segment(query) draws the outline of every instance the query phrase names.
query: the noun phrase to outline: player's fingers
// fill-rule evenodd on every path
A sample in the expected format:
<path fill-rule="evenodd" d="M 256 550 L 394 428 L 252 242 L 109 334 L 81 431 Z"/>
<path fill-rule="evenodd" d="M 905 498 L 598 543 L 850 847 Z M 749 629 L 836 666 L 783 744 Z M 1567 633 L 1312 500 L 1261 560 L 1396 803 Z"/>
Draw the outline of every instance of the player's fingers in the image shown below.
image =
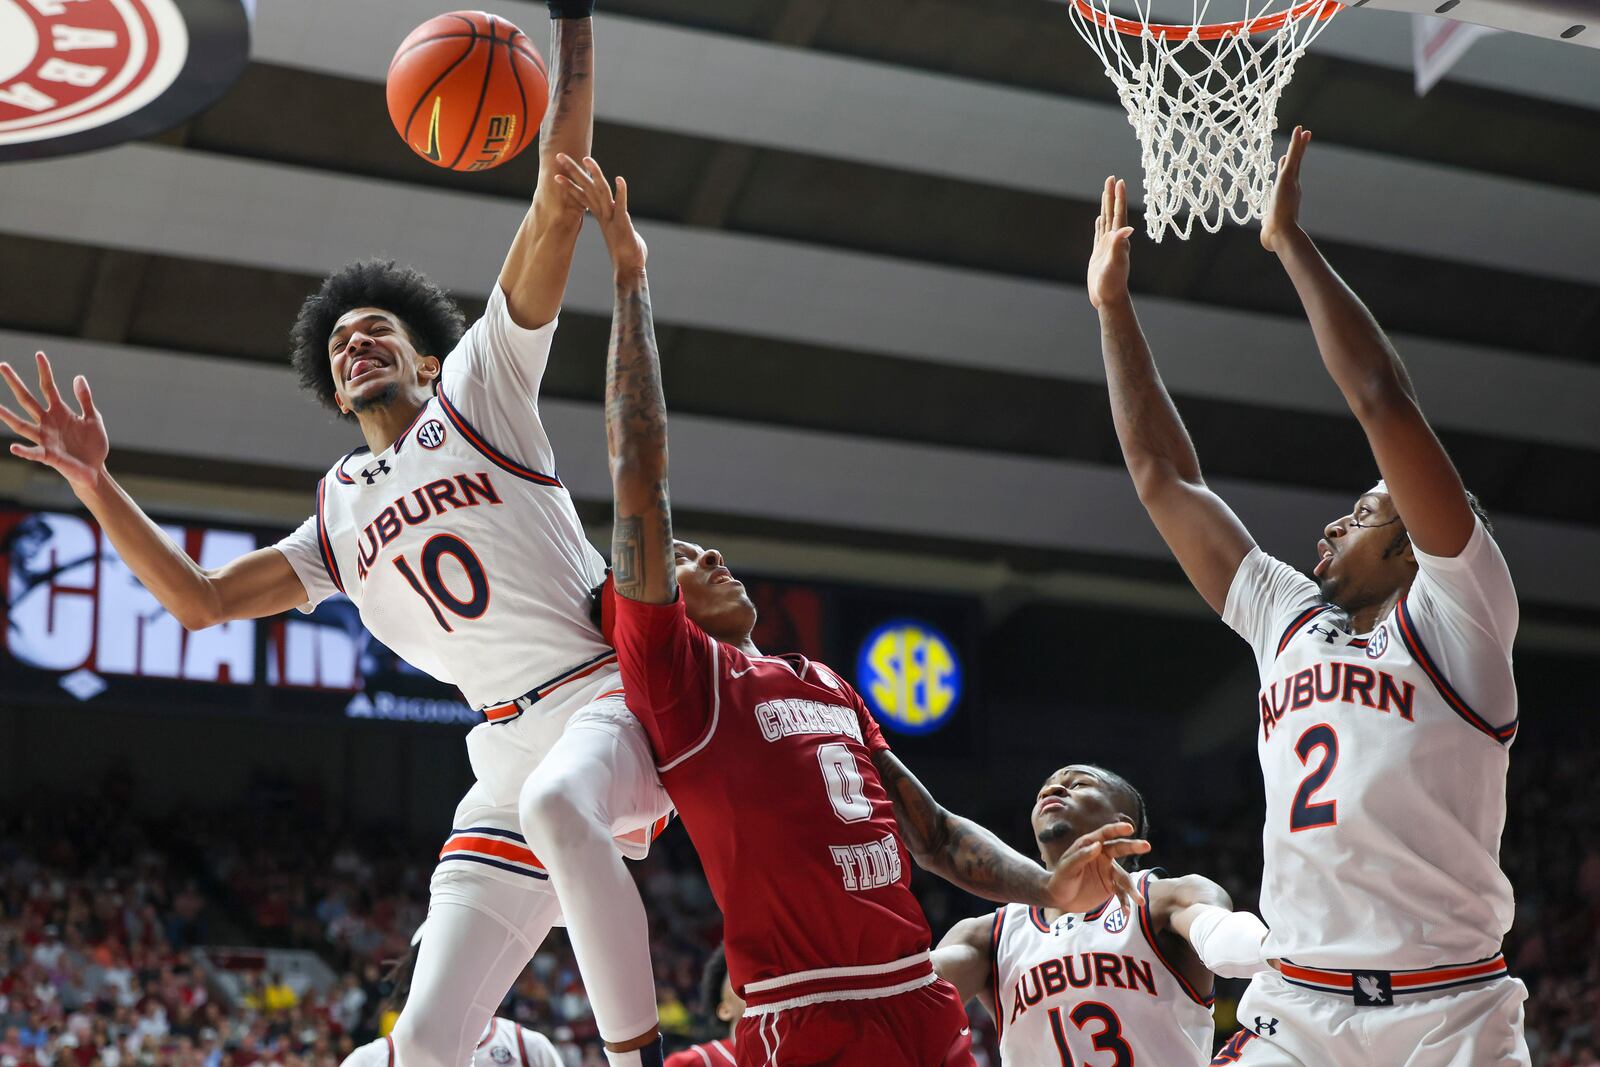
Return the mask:
<path fill-rule="evenodd" d="M 617 209 L 621 212 L 627 213 L 628 207 L 628 187 L 625 178 L 619 175 L 615 180 L 616 191 L 615 202 Z"/>
<path fill-rule="evenodd" d="M 11 390 L 22 410 L 37 422 L 42 418 L 43 411 L 31 392 L 23 382 L 9 363 L 0 362 L 0 376 Z"/>
<path fill-rule="evenodd" d="M 1113 859 L 1117 859 L 1127 856 L 1148 853 L 1151 847 L 1148 841 L 1140 839 L 1129 839 L 1125 838 L 1103 844 L 1103 849 L 1106 855 Z"/>
<path fill-rule="evenodd" d="M 584 169 L 588 171 L 592 181 L 598 186 L 604 190 L 608 199 L 610 198 L 610 188 L 608 180 L 602 168 L 594 158 L 586 156 L 583 161 Z"/>
<path fill-rule="evenodd" d="M 9 449 L 10 453 L 20 458 L 40 462 L 46 462 L 46 451 L 38 445 L 26 446 L 13 442 Z"/>
<path fill-rule="evenodd" d="M 1115 182 L 1114 176 L 1108 176 L 1102 189 L 1100 215 L 1108 221 L 1111 217 L 1112 198 Z"/>
<path fill-rule="evenodd" d="M 1113 891 L 1121 903 L 1126 914 L 1132 912 L 1135 893 L 1135 885 L 1129 872 L 1117 865 L 1112 864 L 1110 869 Z"/>
<path fill-rule="evenodd" d="M 53 370 L 47 356 L 42 351 L 35 354 L 41 396 L 47 407 L 55 407 L 61 403 L 61 398 L 54 379 Z"/>
<path fill-rule="evenodd" d="M 1134 830 L 1133 825 L 1126 821 L 1117 821 L 1102 826 L 1081 836 L 1077 839 L 1077 843 L 1101 842 L 1101 843 L 1120 838 L 1125 838 L 1132 834 Z"/>
<path fill-rule="evenodd" d="M 567 198 L 585 211 L 589 210 L 590 205 L 588 196 L 570 179 L 563 175 L 556 175 L 554 181 Z"/>
<path fill-rule="evenodd" d="M 593 178 L 586 168 L 577 161 L 564 153 L 559 153 L 557 157 L 558 164 L 562 167 L 564 172 L 563 176 L 577 188 L 586 191 L 593 186 Z"/>
<path fill-rule="evenodd" d="M 79 375 L 74 378 L 73 389 L 79 404 L 81 416 L 90 419 L 97 417 L 96 411 L 89 384 L 85 376 Z"/>
<path fill-rule="evenodd" d="M 39 439 L 38 435 L 39 427 L 35 424 L 22 419 L 3 405 L 0 405 L 0 421 L 14 433 L 36 443 Z"/>
<path fill-rule="evenodd" d="M 1127 247 L 1135 230 L 1132 226 L 1126 226 L 1119 230 L 1116 236 L 1119 244 L 1124 247 Z"/>
<path fill-rule="evenodd" d="M 1127 219 L 1127 189 L 1125 180 L 1118 179 L 1115 186 L 1113 200 L 1113 207 L 1112 226 L 1119 229 L 1126 225 Z"/>

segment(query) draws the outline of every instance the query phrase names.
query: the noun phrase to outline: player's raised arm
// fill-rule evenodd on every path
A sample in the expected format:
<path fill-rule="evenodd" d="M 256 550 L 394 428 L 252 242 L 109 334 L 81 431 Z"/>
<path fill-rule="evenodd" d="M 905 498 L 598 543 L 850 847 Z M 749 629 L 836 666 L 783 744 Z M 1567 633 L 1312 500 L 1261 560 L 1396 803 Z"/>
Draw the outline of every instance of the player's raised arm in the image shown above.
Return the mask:
<path fill-rule="evenodd" d="M 1002 903 L 1019 903 L 1071 912 L 1091 910 L 1114 893 L 1127 904 L 1134 890 L 1127 872 L 1115 862 L 1120 857 L 1149 852 L 1149 842 L 1131 837 L 1135 827 L 1125 822 L 1111 823 L 1077 839 L 1052 870 L 1018 853 L 985 828 L 942 807 L 908 769 L 888 749 L 878 749 L 871 755 L 892 804 L 901 836 L 918 865 L 976 896 Z"/>
<path fill-rule="evenodd" d="M 22 412 L 21 416 L 0 405 L 0 421 L 32 445 L 11 444 L 11 454 L 53 468 L 63 476 L 100 526 L 124 562 L 153 596 L 187 629 L 196 630 L 234 619 L 265 617 L 291 609 L 307 600 L 305 588 L 283 553 L 270 548 L 258 549 L 214 570 L 202 569 L 160 529 L 108 473 L 109 438 L 85 377 L 78 376 L 72 385 L 80 410 L 75 412 L 59 393 L 48 358 L 41 352 L 36 354 L 40 392 L 37 398 L 9 364 L 0 363 L 0 372 Z"/>
<path fill-rule="evenodd" d="M 933 951 L 932 960 L 938 976 L 953 985 L 964 1004 L 975 996 L 982 997 L 986 1010 L 994 1011 L 989 988 L 993 959 L 991 941 L 996 920 L 994 913 L 970 917 L 959 922 L 948 931 Z"/>
<path fill-rule="evenodd" d="M 591 157 L 578 161 L 564 155 L 557 161 L 568 197 L 592 212 L 600 226 L 614 267 L 614 317 L 608 354 L 605 406 L 608 447 L 614 494 L 613 571 L 617 594 L 633 600 L 659 604 L 671 603 L 677 596 L 667 475 L 668 465 L 667 420 L 646 272 L 647 246 L 634 229 L 627 208 L 627 182 L 618 176 L 614 195 L 601 168 Z"/>
<path fill-rule="evenodd" d="M 1255 542 L 1231 509 L 1205 485 L 1194 446 L 1162 381 L 1134 310 L 1128 282 L 1132 228 L 1127 225 L 1126 186 L 1122 181 L 1109 177 L 1102 192 L 1102 209 L 1096 223 L 1095 246 L 1088 268 L 1087 291 L 1101 321 L 1103 355 L 1116 434 L 1140 499 L 1192 583 L 1213 609 L 1221 615 L 1235 572 Z"/>
<path fill-rule="evenodd" d="M 1168 930 L 1189 944 L 1193 959 L 1189 962 L 1213 974 L 1225 977 L 1246 978 L 1271 967 L 1262 954 L 1268 930 L 1258 917 L 1247 911 L 1235 911 L 1230 897 L 1220 885 L 1199 875 L 1189 875 L 1184 877 L 1152 879 L 1148 884 L 1150 913 L 1158 934 Z M 1185 975 L 1198 985 L 1203 985 L 1203 974 L 1192 973 Z"/>
<path fill-rule="evenodd" d="M 551 0 L 551 59 L 553 67 L 550 103 L 541 129 L 539 145 L 539 175 L 533 201 L 514 238 L 499 278 L 513 322 L 526 329 L 535 329 L 552 321 L 559 313 L 582 220 L 582 209 L 568 198 L 556 182 L 558 154 L 582 159 L 590 153 L 593 131 L 593 0 Z"/>
<path fill-rule="evenodd" d="M 1277 254 L 1302 300 L 1326 368 L 1363 428 L 1396 509 L 1416 547 L 1433 556 L 1454 557 L 1464 549 L 1474 529 L 1474 517 L 1458 472 L 1421 412 L 1403 362 L 1368 309 L 1327 262 L 1297 219 L 1301 198 L 1300 169 L 1312 133 L 1297 126 L 1280 168 L 1261 234 L 1262 245 Z"/>

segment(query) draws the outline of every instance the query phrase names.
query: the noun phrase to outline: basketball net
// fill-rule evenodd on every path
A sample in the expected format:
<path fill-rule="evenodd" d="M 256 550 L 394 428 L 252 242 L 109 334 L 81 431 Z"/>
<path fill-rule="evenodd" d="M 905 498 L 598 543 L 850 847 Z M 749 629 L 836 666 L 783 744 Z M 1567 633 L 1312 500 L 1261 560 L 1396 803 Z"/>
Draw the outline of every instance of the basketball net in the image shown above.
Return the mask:
<path fill-rule="evenodd" d="M 1263 216 L 1270 194 L 1275 160 L 1272 139 L 1279 96 L 1292 78 L 1297 60 L 1341 6 L 1332 0 L 1242 0 L 1244 18 L 1232 23 L 1202 25 L 1212 0 L 1191 0 L 1193 19 L 1190 24 L 1164 24 L 1150 21 L 1151 0 L 1123 0 L 1136 8 L 1134 17 L 1119 17 L 1110 12 L 1110 0 L 1068 0 L 1076 27 L 1103 63 L 1140 142 L 1144 181 L 1144 210 L 1148 235 L 1158 243 L 1169 229 L 1187 240 L 1197 220 L 1208 232 L 1217 232 L 1228 217 L 1241 224 Z"/>

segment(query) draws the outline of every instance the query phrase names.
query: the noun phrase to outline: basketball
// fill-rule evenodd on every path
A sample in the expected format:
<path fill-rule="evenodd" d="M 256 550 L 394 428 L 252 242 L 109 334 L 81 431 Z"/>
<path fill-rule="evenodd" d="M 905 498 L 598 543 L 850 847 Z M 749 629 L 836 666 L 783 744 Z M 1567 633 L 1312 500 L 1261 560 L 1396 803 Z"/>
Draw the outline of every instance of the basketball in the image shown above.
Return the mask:
<path fill-rule="evenodd" d="M 414 152 L 436 166 L 459 171 L 485 171 L 511 159 L 534 140 L 548 101 L 547 67 L 527 36 L 508 20 L 481 11 L 462 11 L 438 15 L 414 29 L 399 46 L 386 75 L 387 110 L 397 131 Z"/>

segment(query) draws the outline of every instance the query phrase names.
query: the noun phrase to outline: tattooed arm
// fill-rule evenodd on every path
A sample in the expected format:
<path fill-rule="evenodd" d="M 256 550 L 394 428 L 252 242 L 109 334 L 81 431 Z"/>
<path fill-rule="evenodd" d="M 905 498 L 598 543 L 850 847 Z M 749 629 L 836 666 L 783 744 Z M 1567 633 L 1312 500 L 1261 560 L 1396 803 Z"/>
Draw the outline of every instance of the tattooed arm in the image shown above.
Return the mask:
<path fill-rule="evenodd" d="M 1116 435 L 1141 502 L 1195 588 L 1217 613 L 1222 615 L 1232 580 L 1255 541 L 1231 509 L 1205 484 L 1193 443 L 1162 381 L 1136 316 L 1128 286 L 1131 228 L 1127 226 L 1125 183 L 1109 178 L 1102 192 L 1102 211 L 1096 223 L 1096 243 L 1088 269 L 1087 290 L 1101 323 L 1103 354 Z"/>
<path fill-rule="evenodd" d="M 942 807 L 908 769 L 887 749 L 873 751 L 874 764 L 891 801 L 902 839 L 918 865 L 968 892 L 985 899 L 1073 911 L 1090 911 L 1114 892 L 1125 899 L 1134 887 L 1126 872 L 1114 862 L 1117 858 L 1149 851 L 1149 843 L 1128 837 L 1135 828 L 1126 822 L 1112 823 L 1078 839 L 1052 870 L 1016 852 L 985 828 Z"/>
<path fill-rule="evenodd" d="M 667 422 L 646 272 L 647 247 L 633 226 L 627 208 L 627 182 L 617 177 L 615 198 L 597 162 L 586 157 L 581 165 L 565 154 L 558 157 L 559 179 L 571 201 L 582 204 L 599 222 L 613 263 L 615 287 L 613 324 L 608 354 L 605 405 L 608 447 L 614 494 L 613 573 L 617 594 L 632 600 L 665 605 L 677 597 L 667 475 Z"/>
<path fill-rule="evenodd" d="M 552 321 L 559 314 L 584 210 L 565 195 L 556 180 L 558 155 L 583 158 L 591 149 L 593 126 L 593 20 L 588 18 L 552 18 L 552 89 L 539 143 L 539 177 L 533 201 L 516 234 L 499 277 L 513 322 L 526 329 L 535 329 Z"/>

